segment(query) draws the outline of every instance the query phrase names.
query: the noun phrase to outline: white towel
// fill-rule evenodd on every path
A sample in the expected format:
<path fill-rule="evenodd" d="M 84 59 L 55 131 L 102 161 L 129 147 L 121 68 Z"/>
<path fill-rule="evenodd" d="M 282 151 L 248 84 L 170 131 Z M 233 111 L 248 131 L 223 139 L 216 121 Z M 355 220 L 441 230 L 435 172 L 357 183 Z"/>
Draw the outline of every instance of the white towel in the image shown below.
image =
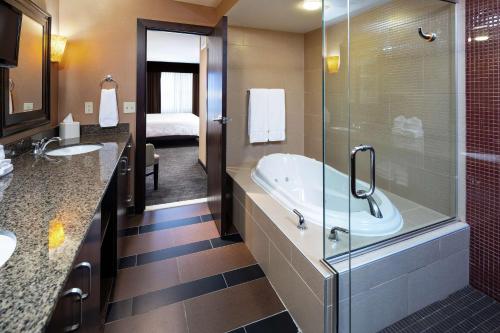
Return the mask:
<path fill-rule="evenodd" d="M 10 165 L 11 163 L 11 159 L 0 159 L 0 168 L 6 166 Z"/>
<path fill-rule="evenodd" d="M 5 154 L 3 145 L 0 145 L 0 160 L 6 159 L 5 158 Z"/>
<path fill-rule="evenodd" d="M 101 127 L 116 127 L 119 121 L 118 116 L 118 109 L 116 91 L 115 89 L 102 89 L 101 94 L 99 114 L 99 123 Z"/>
<path fill-rule="evenodd" d="M 14 113 L 13 106 L 13 98 L 12 91 L 9 91 L 9 114 L 13 114 Z"/>
<path fill-rule="evenodd" d="M 284 141 L 286 138 L 286 133 L 285 128 L 286 124 L 285 103 L 285 89 L 268 89 L 268 98 L 269 108 L 268 115 L 269 137 L 269 141 Z"/>
<path fill-rule="evenodd" d="M 249 135 L 249 139 L 250 143 L 268 142 L 268 89 L 250 89 L 249 104 L 248 127 Z"/>

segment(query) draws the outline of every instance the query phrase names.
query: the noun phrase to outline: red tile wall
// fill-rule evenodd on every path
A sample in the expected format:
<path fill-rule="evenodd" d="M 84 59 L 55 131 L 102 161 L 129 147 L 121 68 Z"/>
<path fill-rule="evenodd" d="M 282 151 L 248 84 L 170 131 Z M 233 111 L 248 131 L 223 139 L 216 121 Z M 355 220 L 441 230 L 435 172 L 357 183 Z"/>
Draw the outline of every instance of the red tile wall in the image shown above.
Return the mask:
<path fill-rule="evenodd" d="M 471 285 L 500 301 L 500 0 L 466 0 L 466 90 L 467 108 L 466 112 L 467 148 L 466 174 L 467 198 L 467 220 L 471 227 L 470 277 Z M 488 41 L 476 41 L 475 38 L 481 36 L 489 36 Z"/>

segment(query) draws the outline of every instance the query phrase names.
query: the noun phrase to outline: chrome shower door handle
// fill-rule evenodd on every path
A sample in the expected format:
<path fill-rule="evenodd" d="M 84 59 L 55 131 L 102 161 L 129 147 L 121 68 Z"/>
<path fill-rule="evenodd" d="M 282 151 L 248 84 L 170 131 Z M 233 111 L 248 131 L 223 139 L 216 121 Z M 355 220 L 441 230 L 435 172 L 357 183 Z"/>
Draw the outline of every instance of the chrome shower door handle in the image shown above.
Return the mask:
<path fill-rule="evenodd" d="M 354 197 L 360 199 L 365 199 L 373 195 L 375 191 L 375 157 L 375 151 L 373 147 L 369 145 L 359 145 L 352 150 L 350 158 L 351 160 L 351 192 Z M 368 191 L 361 190 L 359 192 L 356 187 L 356 179 L 357 181 L 356 172 L 356 157 L 358 152 L 370 151 L 370 187 Z"/>

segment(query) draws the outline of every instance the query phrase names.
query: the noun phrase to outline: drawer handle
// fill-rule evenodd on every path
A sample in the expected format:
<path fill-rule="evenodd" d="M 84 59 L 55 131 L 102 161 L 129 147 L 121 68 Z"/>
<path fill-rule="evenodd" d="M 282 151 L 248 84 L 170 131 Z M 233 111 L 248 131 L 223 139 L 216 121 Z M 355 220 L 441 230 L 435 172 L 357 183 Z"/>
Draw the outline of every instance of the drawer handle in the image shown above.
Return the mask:
<path fill-rule="evenodd" d="M 82 316 L 83 308 L 82 301 L 83 303 L 83 298 L 81 289 L 77 288 L 71 288 L 63 293 L 62 297 L 76 296 L 78 299 L 79 303 L 79 307 L 80 317 L 79 322 L 73 324 L 64 328 L 64 332 L 72 332 L 76 331 L 80 328 L 82 321 Z"/>
<path fill-rule="evenodd" d="M 86 300 L 91 294 L 92 278 L 92 265 L 88 262 L 81 262 L 81 263 L 75 266 L 75 270 L 83 268 L 88 270 L 88 292 L 83 294 L 82 295 L 82 300 Z"/>

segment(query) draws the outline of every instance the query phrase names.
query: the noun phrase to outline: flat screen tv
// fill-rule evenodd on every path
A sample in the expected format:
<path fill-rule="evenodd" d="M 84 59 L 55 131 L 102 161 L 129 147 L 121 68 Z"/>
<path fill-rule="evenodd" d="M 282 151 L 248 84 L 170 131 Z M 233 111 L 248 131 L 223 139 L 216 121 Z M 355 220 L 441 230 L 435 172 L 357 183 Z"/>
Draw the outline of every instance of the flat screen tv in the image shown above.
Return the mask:
<path fill-rule="evenodd" d="M 4 1 L 0 0 L 0 67 L 16 67 L 18 62 L 19 43 L 22 19 L 22 12 L 12 6 Z"/>

